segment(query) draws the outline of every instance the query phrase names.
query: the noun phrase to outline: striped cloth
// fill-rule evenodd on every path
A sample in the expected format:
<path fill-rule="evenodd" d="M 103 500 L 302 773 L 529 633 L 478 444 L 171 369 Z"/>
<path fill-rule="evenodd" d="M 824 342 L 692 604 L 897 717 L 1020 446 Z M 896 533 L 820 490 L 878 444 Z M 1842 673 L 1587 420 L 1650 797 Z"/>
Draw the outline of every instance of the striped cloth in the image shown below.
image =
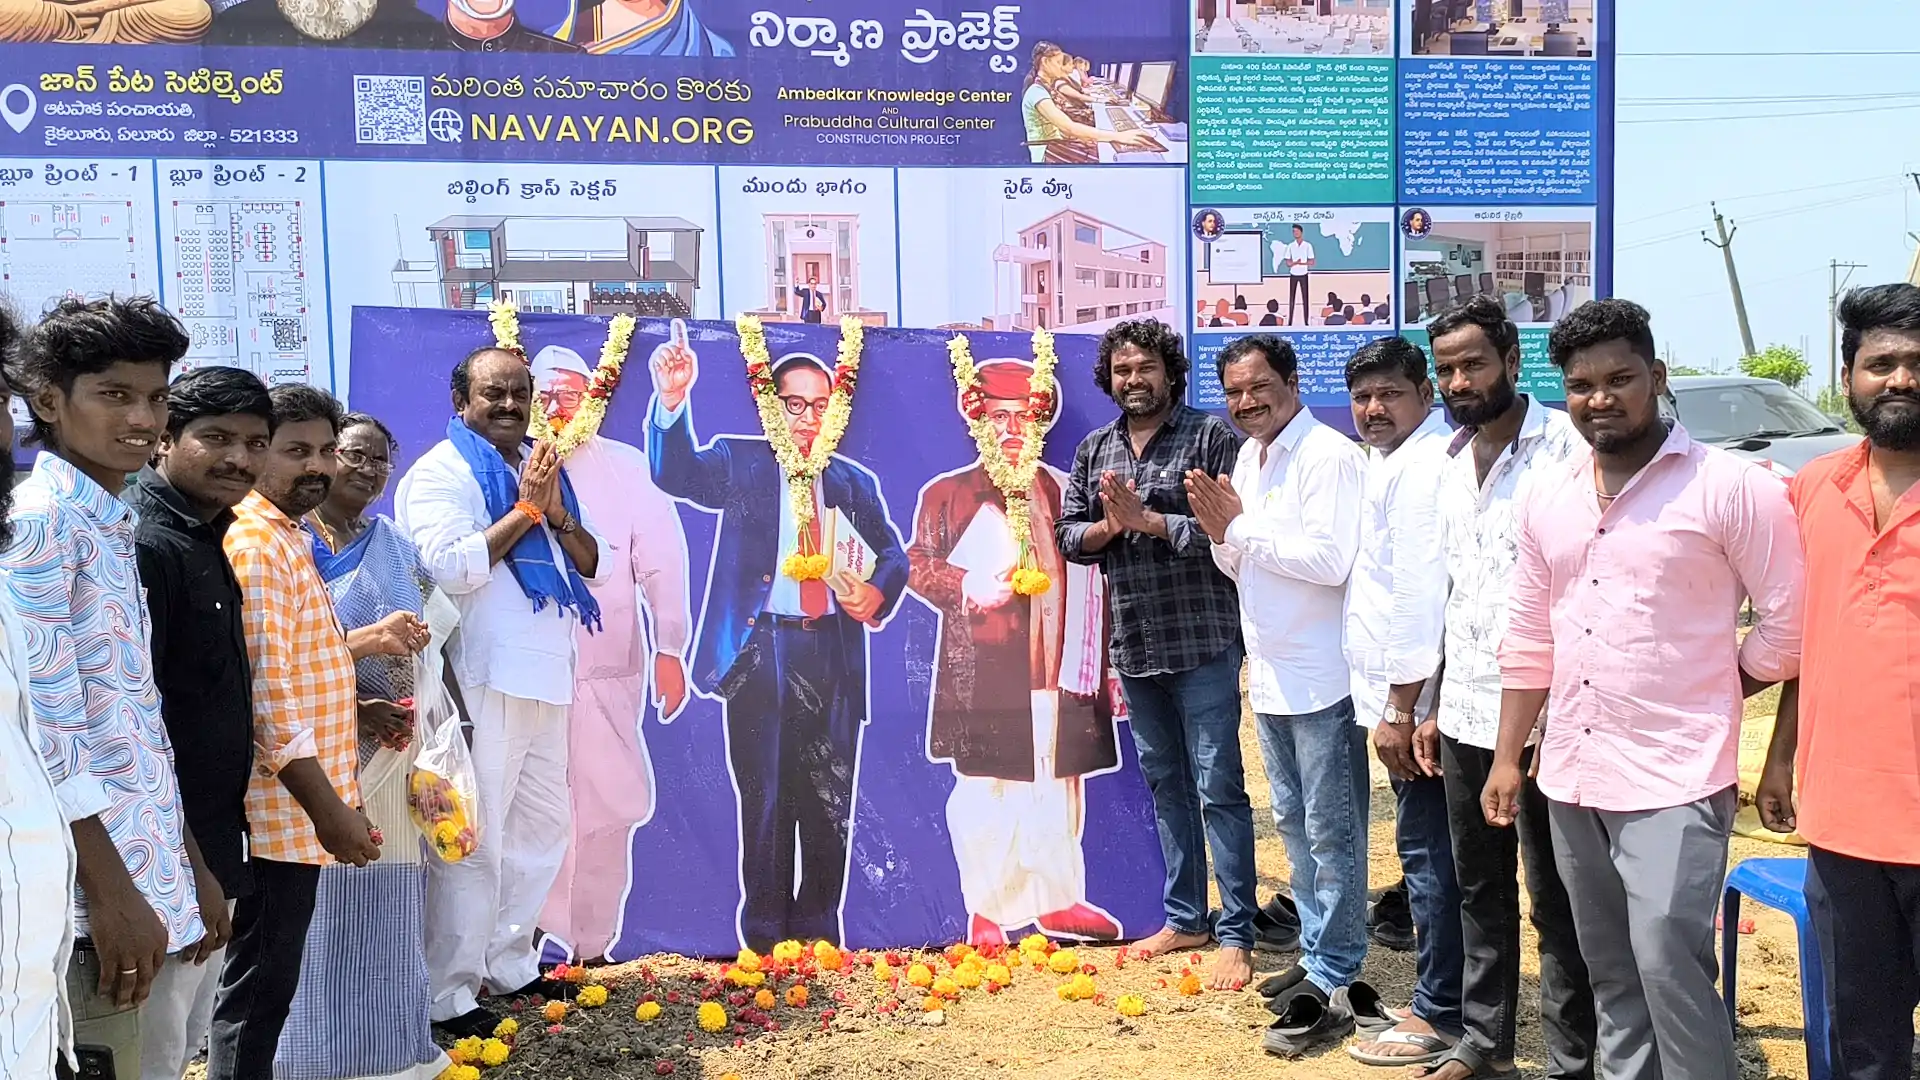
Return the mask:
<path fill-rule="evenodd" d="M 204 934 L 183 843 L 183 820 L 168 733 L 163 722 L 152 670 L 148 619 L 135 561 L 133 513 L 127 506 L 57 455 L 42 452 L 31 476 L 14 490 L 13 542 L 0 556 L 5 585 L 22 619 L 37 745 L 69 822 L 98 816 L 119 851 L 137 888 L 166 924 L 170 954 L 198 941 Z M 76 891 L 80 935 L 87 933 L 85 899 Z"/>
<path fill-rule="evenodd" d="M 433 1080 L 448 1063 L 434 1042 L 428 1013 L 429 977 L 423 946 L 426 870 L 422 845 L 408 815 L 407 794 L 413 747 L 400 754 L 368 741 L 362 748 L 359 779 L 365 813 L 385 837 L 380 860 L 362 869 L 336 863 L 322 870 L 297 991 L 274 1060 L 274 1080 Z M 349 628 L 367 627 L 394 610 L 409 610 L 425 619 L 433 635 L 424 666 L 427 678 L 439 682 L 441 647 L 459 620 L 458 608 L 436 590 L 421 600 L 430 585 L 410 541 L 385 518 L 376 518 L 360 538 L 335 555 L 316 539 L 314 552 L 341 622 Z M 412 696 L 416 669 L 412 658 L 369 657 L 358 662 L 360 695 L 396 700 Z"/>
<path fill-rule="evenodd" d="M 334 861 L 319 842 L 308 816 L 276 776 L 290 761 L 315 757 L 340 798 L 352 807 L 361 803 L 357 774 L 358 727 L 355 666 L 328 593 L 314 563 L 309 537 L 297 522 L 255 491 L 236 508 L 237 519 L 226 535 L 224 547 L 243 588 L 246 643 L 253 670 L 256 771 L 246 799 L 253 858 L 320 866 Z"/>

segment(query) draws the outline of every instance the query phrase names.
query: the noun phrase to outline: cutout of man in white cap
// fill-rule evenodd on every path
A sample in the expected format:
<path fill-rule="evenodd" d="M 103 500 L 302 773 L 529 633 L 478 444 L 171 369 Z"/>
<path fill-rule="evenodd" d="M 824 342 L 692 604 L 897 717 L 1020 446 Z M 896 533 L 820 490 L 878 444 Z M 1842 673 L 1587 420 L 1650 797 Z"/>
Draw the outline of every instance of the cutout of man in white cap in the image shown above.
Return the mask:
<path fill-rule="evenodd" d="M 1034 924 L 1051 936 L 1113 941 L 1122 931 L 1114 917 L 1087 901 L 1085 860 L 1080 841 L 1084 824 L 1084 778 L 1118 768 L 1114 702 L 1105 647 L 1105 584 L 1098 567 L 1066 563 L 1053 540 L 1066 475 L 1042 463 L 1032 485 L 1030 542 L 1036 565 L 1052 579 L 1049 591 L 1033 598 L 1013 594 L 1010 579 L 1020 553 L 1007 525 L 1005 500 L 978 457 L 967 467 L 934 477 L 919 493 L 908 586 L 941 616 L 940 651 L 929 711 L 928 758 L 951 763 L 957 778 L 946 813 L 969 920 L 967 941 L 976 946 L 1004 945 L 1010 935 Z M 1025 360 L 987 360 L 978 367 L 983 408 L 998 430 L 1001 453 L 1013 461 L 1022 451 L 1032 365 Z M 1057 392 L 1048 407 L 1047 428 L 1058 414 Z"/>
<path fill-rule="evenodd" d="M 671 723 L 687 698 L 686 658 L 690 637 L 687 542 L 672 500 L 655 486 L 646 454 L 636 447 L 596 433 L 565 460 L 578 497 L 614 556 L 607 583 L 591 587 L 604 621 L 600 633 L 579 632 L 574 704 L 569 731 L 568 777 L 574 827 L 568 853 L 541 915 L 542 928 L 568 945 L 578 960 L 604 959 L 618 932 L 634 827 L 651 819 L 655 803 L 654 773 L 642 727 L 647 700 L 654 702 L 660 723 Z M 585 400 L 593 370 L 575 350 L 550 344 L 533 356 L 532 367 L 538 405 L 557 418 L 571 420 Z M 649 643 L 643 605 L 653 625 Z"/>

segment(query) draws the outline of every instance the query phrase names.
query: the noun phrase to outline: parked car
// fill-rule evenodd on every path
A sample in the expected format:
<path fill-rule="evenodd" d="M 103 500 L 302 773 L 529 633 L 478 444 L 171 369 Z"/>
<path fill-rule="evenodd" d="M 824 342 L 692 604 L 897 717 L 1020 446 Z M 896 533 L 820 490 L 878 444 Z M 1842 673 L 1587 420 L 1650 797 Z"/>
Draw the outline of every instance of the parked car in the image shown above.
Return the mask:
<path fill-rule="evenodd" d="M 1855 445 L 1862 437 L 1851 433 L 1793 391 L 1776 381 L 1742 376 L 1673 376 L 1668 379 L 1668 393 L 1660 404 L 1663 416 L 1677 417 L 1694 439 L 1767 464 L 1779 475 L 1790 476 L 1818 456 Z"/>

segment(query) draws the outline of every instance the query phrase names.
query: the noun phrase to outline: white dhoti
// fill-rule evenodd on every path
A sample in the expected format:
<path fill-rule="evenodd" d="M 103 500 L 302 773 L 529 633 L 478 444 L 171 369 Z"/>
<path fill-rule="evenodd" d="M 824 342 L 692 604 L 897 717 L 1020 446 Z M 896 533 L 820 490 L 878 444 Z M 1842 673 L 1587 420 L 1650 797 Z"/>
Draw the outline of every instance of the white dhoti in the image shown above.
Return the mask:
<path fill-rule="evenodd" d="M 589 678 L 579 680 L 569 725 L 569 774 L 574 827 L 571 843 L 540 917 L 542 929 L 564 941 L 578 959 L 605 957 L 618 929 L 628 876 L 632 829 L 652 817 L 654 776 L 641 728 L 648 680 L 638 676 L 627 678 Z"/>
<path fill-rule="evenodd" d="M 1082 822 L 1080 777 L 1054 778 L 1054 762 L 1058 691 L 1033 691 L 1035 781 L 1029 782 L 958 775 L 946 811 L 966 909 L 1008 930 L 1033 924 L 1039 917 L 1085 903 L 1086 871 L 1080 840 Z"/>
<path fill-rule="evenodd" d="M 477 850 L 455 865 L 430 858 L 424 947 L 432 982 L 431 1018 L 437 1022 L 455 1018 L 477 1007 L 481 987 L 497 994 L 515 991 L 540 976 L 534 936 L 535 923 L 557 874 L 568 844 L 570 821 L 567 787 L 567 707 L 503 695 L 489 688 L 460 686 L 473 728 L 472 749 L 482 830 Z"/>

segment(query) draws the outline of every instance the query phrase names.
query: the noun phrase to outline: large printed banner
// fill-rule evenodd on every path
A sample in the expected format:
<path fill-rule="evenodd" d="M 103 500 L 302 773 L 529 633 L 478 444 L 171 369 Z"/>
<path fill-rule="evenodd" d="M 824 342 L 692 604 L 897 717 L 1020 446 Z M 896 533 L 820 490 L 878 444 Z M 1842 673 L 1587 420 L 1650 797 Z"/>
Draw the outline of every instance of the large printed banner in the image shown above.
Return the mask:
<path fill-rule="evenodd" d="M 653 399 L 648 359 L 673 333 L 669 320 L 642 319 L 601 437 L 568 462 L 586 516 L 611 544 L 621 565 L 597 594 L 607 625 L 582 639 L 581 681 L 570 724 L 570 776 L 577 843 L 541 926 L 590 956 L 610 942 L 616 959 L 662 950 L 717 955 L 790 937 L 839 939 L 859 947 L 964 941 L 977 917 L 1013 935 L 1036 927 L 1094 938 L 1137 937 L 1160 927 L 1163 868 L 1151 807 L 1105 660 L 1104 588 L 1095 569 L 1061 564 L 1050 539 L 1073 449 L 1088 431 L 1118 415 L 1093 386 L 1091 338 L 1059 338 L 1061 402 L 1033 499 L 1034 538 L 1054 587 L 1043 596 L 979 595 L 968 570 L 993 578 L 1015 558 L 999 501 L 961 414 L 943 332 L 868 330 L 851 426 L 821 484 L 825 518 L 857 533 L 874 554 L 870 582 L 885 597 L 874 627 L 834 610 L 823 628 L 789 634 L 737 599 L 782 576 L 776 543 L 785 486 L 766 447 L 731 324 L 688 323 L 696 380 L 671 422 Z M 448 374 L 459 357 L 493 339 L 484 313 L 359 308 L 351 336 L 358 397 L 396 431 L 401 471 L 441 438 L 450 409 Z M 520 333 L 542 390 L 564 383 L 598 358 L 606 319 L 526 315 Z M 999 398 L 1032 360 L 1028 335 L 969 334 L 989 397 Z M 832 364 L 839 335 L 833 327 L 769 326 L 773 363 L 802 354 Z M 824 703 L 818 716 L 781 718 L 769 686 L 802 679 Z M 692 696 L 678 712 L 653 705 L 661 667 L 683 665 Z M 797 640 L 832 644 L 801 654 Z"/>

